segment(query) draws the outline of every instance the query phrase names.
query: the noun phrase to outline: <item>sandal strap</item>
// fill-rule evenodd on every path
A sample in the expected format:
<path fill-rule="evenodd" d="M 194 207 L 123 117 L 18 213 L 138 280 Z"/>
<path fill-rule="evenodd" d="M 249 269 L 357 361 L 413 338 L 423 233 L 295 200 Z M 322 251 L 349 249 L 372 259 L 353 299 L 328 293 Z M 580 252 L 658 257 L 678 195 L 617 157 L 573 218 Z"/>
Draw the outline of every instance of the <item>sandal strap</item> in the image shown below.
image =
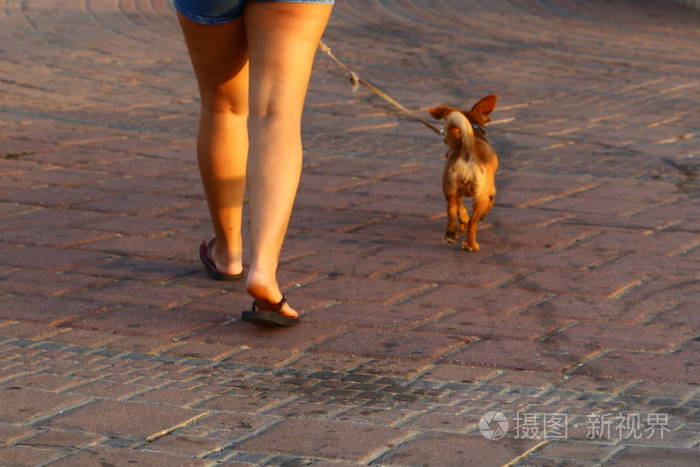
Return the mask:
<path fill-rule="evenodd" d="M 272 303 L 260 300 L 271 308 L 269 311 L 280 312 L 283 306 L 287 303 L 287 299 L 285 295 L 283 295 L 281 300 L 277 303 Z M 258 311 L 258 300 L 254 300 L 252 306 L 252 311 L 254 312 Z"/>

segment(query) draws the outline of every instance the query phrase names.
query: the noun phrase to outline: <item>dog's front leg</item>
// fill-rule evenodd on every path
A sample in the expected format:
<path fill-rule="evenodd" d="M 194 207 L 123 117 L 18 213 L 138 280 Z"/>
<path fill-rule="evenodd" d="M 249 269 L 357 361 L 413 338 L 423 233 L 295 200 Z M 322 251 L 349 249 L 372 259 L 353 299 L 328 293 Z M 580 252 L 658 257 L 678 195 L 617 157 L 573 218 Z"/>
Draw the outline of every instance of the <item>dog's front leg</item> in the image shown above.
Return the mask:
<path fill-rule="evenodd" d="M 457 224 L 460 199 L 456 194 L 446 194 L 447 208 L 447 225 L 445 239 L 449 244 L 454 244 L 457 240 Z"/>

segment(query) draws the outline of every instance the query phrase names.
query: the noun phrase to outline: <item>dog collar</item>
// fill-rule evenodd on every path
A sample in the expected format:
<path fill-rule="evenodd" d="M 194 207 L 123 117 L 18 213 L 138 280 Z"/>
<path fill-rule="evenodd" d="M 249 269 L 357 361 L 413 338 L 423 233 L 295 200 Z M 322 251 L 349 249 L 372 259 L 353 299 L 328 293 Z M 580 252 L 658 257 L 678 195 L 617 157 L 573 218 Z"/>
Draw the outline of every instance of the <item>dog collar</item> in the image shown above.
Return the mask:
<path fill-rule="evenodd" d="M 481 133 L 482 136 L 486 137 L 486 131 L 483 126 L 480 125 L 475 123 L 472 123 L 472 128 L 473 128 L 480 133 Z"/>

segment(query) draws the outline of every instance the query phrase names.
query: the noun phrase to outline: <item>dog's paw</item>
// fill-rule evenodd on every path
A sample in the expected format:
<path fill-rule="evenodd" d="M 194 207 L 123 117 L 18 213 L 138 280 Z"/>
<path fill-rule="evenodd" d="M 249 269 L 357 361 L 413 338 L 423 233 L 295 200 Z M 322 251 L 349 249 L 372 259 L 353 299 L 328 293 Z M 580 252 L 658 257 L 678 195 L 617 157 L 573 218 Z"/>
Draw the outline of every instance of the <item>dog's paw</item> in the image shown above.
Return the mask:
<path fill-rule="evenodd" d="M 467 228 L 468 224 L 466 223 L 460 223 L 459 228 L 460 231 L 465 232 L 467 231 Z"/>
<path fill-rule="evenodd" d="M 457 240 L 457 236 L 456 232 L 451 232 L 447 231 L 445 235 L 445 241 L 449 244 L 455 244 Z"/>
<path fill-rule="evenodd" d="M 467 241 L 463 241 L 462 248 L 468 251 L 472 252 L 476 252 L 480 250 L 480 248 L 479 244 L 475 242 L 476 243 L 471 244 Z"/>

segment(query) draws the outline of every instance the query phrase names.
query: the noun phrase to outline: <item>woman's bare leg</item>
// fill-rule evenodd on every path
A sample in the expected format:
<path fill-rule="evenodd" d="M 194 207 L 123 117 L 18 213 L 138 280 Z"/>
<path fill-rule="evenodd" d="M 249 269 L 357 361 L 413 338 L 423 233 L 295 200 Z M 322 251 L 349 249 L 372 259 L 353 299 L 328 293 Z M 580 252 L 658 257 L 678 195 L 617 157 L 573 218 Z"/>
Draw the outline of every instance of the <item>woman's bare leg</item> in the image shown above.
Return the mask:
<path fill-rule="evenodd" d="M 220 25 L 202 25 L 178 15 L 198 83 L 201 100 L 201 108 L 197 144 L 197 155 L 199 168 L 216 238 L 212 253 L 212 260 L 221 272 L 232 274 L 240 273 L 242 269 L 242 253 L 241 224 L 248 145 L 247 123 L 248 109 L 248 59 L 246 37 L 243 19 Z"/>
<path fill-rule="evenodd" d="M 252 260 L 247 279 L 247 290 L 256 299 L 277 303 L 283 298 L 276 277 L 279 258 L 291 213 L 301 173 L 302 153 L 300 124 L 304 102 L 317 45 L 329 18 L 333 7 L 323 4 L 250 2 L 247 6 L 244 15 L 250 62 L 250 115 L 249 119 L 250 143 L 247 178 L 251 223 Z M 288 304 L 281 309 L 283 315 L 296 318 L 297 314 Z"/>

